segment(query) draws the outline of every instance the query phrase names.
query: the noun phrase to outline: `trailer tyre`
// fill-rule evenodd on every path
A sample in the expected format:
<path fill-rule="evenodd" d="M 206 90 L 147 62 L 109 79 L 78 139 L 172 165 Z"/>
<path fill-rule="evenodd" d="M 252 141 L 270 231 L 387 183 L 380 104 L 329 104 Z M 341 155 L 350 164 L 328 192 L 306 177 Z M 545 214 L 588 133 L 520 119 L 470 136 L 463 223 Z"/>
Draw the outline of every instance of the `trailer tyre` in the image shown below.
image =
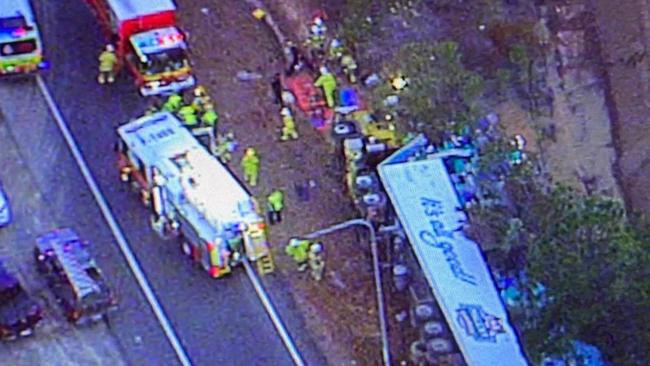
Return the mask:
<path fill-rule="evenodd" d="M 428 355 L 433 356 L 449 353 L 453 350 L 453 346 L 451 342 L 444 338 L 435 338 L 427 341 L 426 346 Z"/>

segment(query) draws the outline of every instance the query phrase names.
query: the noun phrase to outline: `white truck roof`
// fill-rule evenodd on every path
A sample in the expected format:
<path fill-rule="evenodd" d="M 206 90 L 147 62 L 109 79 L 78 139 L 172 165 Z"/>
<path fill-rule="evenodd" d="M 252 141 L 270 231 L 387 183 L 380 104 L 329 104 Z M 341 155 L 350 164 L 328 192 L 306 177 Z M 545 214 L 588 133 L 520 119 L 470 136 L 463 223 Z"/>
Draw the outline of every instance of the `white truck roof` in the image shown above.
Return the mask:
<path fill-rule="evenodd" d="M 119 21 L 123 21 L 157 13 L 165 11 L 175 11 L 176 6 L 173 0 L 107 0 L 108 3 Z"/>
<path fill-rule="evenodd" d="M 245 221 L 246 216 L 254 214 L 251 197 L 227 168 L 206 150 L 182 124 L 179 120 L 170 113 L 163 112 L 137 119 L 118 128 L 118 133 L 131 150 L 149 166 L 155 166 L 166 179 L 165 187 L 176 196 L 175 202 L 182 202 L 181 195 L 215 227 L 220 227 L 227 224 Z"/>
<path fill-rule="evenodd" d="M 0 0 L 0 18 L 5 18 L 23 15 L 29 23 L 34 23 L 34 18 L 33 11 L 30 4 L 29 0 Z"/>
<path fill-rule="evenodd" d="M 412 160 L 413 152 L 408 145 L 380 164 L 378 169 L 383 184 L 427 280 L 448 322 L 467 364 L 475 366 L 524 366 L 529 365 L 522 351 L 516 334 L 508 320 L 508 314 L 496 288 L 478 245 L 464 236 L 462 232 L 456 231 L 462 221 L 466 219 L 465 214 L 457 210 L 460 206 L 455 190 L 442 159 Z M 414 144 L 423 144 L 416 140 Z"/>

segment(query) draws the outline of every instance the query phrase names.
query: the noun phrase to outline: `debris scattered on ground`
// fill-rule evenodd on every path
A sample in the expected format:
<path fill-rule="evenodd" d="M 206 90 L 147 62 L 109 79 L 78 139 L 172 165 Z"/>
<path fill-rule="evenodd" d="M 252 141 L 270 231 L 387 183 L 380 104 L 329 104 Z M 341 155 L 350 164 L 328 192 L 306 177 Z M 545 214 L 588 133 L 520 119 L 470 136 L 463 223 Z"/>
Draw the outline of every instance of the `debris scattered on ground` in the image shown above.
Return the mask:
<path fill-rule="evenodd" d="M 240 81 L 253 81 L 261 79 L 263 75 L 259 73 L 244 70 L 237 72 L 236 78 Z"/>

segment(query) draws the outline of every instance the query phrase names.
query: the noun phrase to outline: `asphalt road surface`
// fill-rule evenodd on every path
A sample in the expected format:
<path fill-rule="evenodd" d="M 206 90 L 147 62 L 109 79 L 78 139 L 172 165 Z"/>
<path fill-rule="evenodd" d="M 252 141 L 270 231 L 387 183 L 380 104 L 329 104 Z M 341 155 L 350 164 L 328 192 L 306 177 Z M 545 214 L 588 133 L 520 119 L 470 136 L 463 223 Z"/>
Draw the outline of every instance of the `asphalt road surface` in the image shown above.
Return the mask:
<path fill-rule="evenodd" d="M 144 330 L 129 333 L 115 332 L 104 323 L 99 323 L 89 327 L 75 327 L 67 323 L 42 279 L 35 270 L 32 251 L 37 235 L 63 225 L 72 225 L 77 230 L 98 239 L 96 243 L 99 247 L 97 259 L 101 266 L 108 264 L 107 257 L 116 255 L 104 249 L 109 242 L 102 238 L 101 222 L 82 222 L 75 219 L 80 216 L 93 217 L 96 213 L 91 202 L 83 198 L 87 193 L 83 186 L 77 187 L 75 167 L 56 128 L 34 83 L 28 80 L 7 82 L 3 79 L 0 90 L 0 177 L 9 196 L 14 217 L 12 224 L 0 230 L 0 256 L 8 260 L 7 264 L 20 278 L 26 289 L 44 304 L 45 315 L 32 337 L 0 344 L 0 365 L 17 366 L 48 365 L 66 366 L 111 364 L 117 366 L 128 365 L 122 354 L 122 346 L 138 333 L 149 340 L 151 335 Z M 132 303 L 126 299 L 123 312 L 113 320 L 118 324 L 135 311 L 140 315 L 130 320 L 142 319 L 142 323 L 153 331 L 153 335 L 164 348 L 164 341 L 152 318 L 138 301 Z M 122 275 L 123 281 L 116 276 L 119 293 L 137 299 L 139 294 L 133 281 Z M 52 185 L 65 182 L 67 187 L 76 189 L 54 190 Z M 34 160 L 34 144 L 36 139 L 41 155 Z"/>
<path fill-rule="evenodd" d="M 121 74 L 116 85 L 100 86 L 96 83 L 96 59 L 103 45 L 103 39 L 93 16 L 82 0 L 58 1 L 34 1 L 41 26 L 47 56 L 53 67 L 44 77 L 95 178 L 183 345 L 195 365 L 291 365 L 291 359 L 243 270 L 223 280 L 214 280 L 190 263 L 181 253 L 177 242 L 160 240 L 149 228 L 149 214 L 134 194 L 119 182 L 113 150 L 116 126 L 142 113 L 145 103 L 127 75 Z M 133 280 L 111 236 L 78 171 L 60 156 L 43 147 L 42 134 L 33 133 L 33 124 L 25 123 L 17 126 L 13 134 L 25 137 L 25 160 L 30 162 L 32 171 L 41 172 L 37 179 L 53 210 L 59 213 L 66 213 L 77 207 L 75 222 L 64 224 L 80 228 L 81 232 L 98 243 L 100 264 L 120 293 L 124 307 L 111 322 L 112 330 L 120 341 L 127 360 L 133 365 L 167 365 L 176 364 L 172 349 L 165 340 L 141 294 L 133 286 Z M 272 290 L 270 295 L 308 365 L 318 365 L 324 362 L 303 327 L 302 319 L 294 311 L 294 306 L 280 279 L 269 279 L 266 283 Z M 53 134 L 58 134 L 52 122 L 42 128 Z M 27 107 L 33 102 L 29 99 L 24 99 Z M 22 98 L 17 91 L 13 97 Z"/>

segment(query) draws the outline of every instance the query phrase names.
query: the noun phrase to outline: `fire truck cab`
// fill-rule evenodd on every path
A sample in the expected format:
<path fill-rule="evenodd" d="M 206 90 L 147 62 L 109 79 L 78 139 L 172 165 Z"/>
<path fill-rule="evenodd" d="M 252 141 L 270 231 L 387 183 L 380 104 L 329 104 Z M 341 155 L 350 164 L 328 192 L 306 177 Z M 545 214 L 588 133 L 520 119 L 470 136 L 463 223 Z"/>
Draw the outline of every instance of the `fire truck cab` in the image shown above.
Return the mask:
<path fill-rule="evenodd" d="M 42 43 L 39 31 L 31 5 L 29 0 L 3 0 L 0 9 L 0 75 L 27 73 L 47 68 L 47 62 L 43 61 L 42 48 Z"/>
<path fill-rule="evenodd" d="M 120 64 L 124 64 L 134 76 L 140 92 L 143 96 L 161 95 L 174 93 L 194 86 L 195 82 L 188 55 L 188 46 L 183 33 L 176 25 L 176 6 L 172 0 L 85 0 L 90 4 L 101 24 L 109 40 L 114 43 Z"/>
<path fill-rule="evenodd" d="M 139 190 L 143 202 L 150 207 L 152 228 L 163 237 L 180 236 L 181 249 L 213 277 L 217 278 L 231 272 L 232 267 L 240 263 L 242 254 L 254 261 L 263 258 L 267 261 L 270 257 L 264 220 L 254 199 L 228 169 L 206 150 L 175 116 L 165 111 L 138 118 L 118 128 L 118 164 L 123 182 L 129 182 Z"/>

